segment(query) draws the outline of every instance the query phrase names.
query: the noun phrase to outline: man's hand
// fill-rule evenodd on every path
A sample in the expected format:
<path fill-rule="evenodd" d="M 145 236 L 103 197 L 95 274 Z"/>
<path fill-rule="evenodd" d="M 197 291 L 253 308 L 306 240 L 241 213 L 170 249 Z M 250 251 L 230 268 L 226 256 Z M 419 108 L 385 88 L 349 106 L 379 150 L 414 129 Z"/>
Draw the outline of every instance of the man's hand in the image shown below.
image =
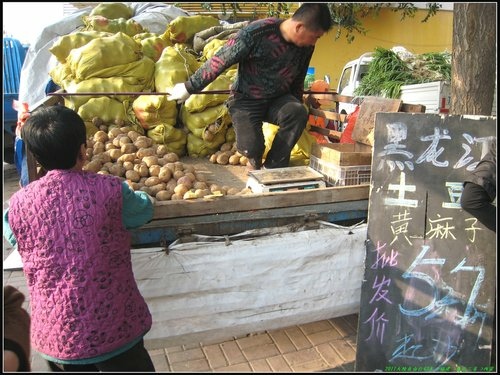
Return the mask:
<path fill-rule="evenodd" d="M 172 88 L 170 95 L 166 98 L 169 100 L 176 100 L 178 104 L 182 103 L 189 98 L 190 95 L 186 88 L 184 83 L 179 83 L 175 85 L 174 84 L 173 90 Z"/>

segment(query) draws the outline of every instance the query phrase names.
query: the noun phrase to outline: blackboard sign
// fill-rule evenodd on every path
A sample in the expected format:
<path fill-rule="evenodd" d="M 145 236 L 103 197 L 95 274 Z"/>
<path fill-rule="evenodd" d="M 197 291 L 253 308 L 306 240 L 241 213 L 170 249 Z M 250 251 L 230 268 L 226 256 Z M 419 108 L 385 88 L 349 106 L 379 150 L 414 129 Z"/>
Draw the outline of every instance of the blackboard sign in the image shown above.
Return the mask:
<path fill-rule="evenodd" d="M 448 116 L 429 114 L 379 113 L 376 115 L 368 219 L 368 236 L 366 244 L 365 274 L 362 285 L 357 344 L 356 371 L 423 372 L 496 371 L 490 365 L 491 358 L 496 279 L 496 234 L 482 225 L 479 221 L 461 209 L 460 196 L 465 175 L 477 165 L 487 144 L 496 136 L 496 117 Z"/>

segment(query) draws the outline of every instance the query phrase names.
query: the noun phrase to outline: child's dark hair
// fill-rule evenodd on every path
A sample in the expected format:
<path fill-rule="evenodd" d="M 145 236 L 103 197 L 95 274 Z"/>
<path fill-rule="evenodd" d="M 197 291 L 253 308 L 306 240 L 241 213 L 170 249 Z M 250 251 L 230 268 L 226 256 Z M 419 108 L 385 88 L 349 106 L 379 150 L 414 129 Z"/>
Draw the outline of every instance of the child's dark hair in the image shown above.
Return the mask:
<path fill-rule="evenodd" d="M 70 169 L 76 164 L 80 149 L 82 144 L 86 144 L 86 128 L 83 119 L 73 110 L 61 105 L 55 105 L 55 106 L 41 107 L 35 110 L 30 116 L 21 129 L 21 137 L 25 143 L 28 150 L 30 151 L 45 170 L 62 169 Z"/>
<path fill-rule="evenodd" d="M 307 28 L 316 31 L 321 29 L 326 32 L 332 28 L 332 21 L 330 11 L 328 5 L 325 3 L 303 3 L 295 12 L 292 17 L 295 21 L 301 21 L 305 24 Z"/>

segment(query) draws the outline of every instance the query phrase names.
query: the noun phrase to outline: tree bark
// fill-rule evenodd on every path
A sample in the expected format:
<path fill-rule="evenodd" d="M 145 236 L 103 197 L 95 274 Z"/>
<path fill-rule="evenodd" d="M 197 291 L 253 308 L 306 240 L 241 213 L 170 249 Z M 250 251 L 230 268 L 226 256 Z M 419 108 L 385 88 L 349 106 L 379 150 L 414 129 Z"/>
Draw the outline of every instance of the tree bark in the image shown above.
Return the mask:
<path fill-rule="evenodd" d="M 451 87 L 451 93 L 450 114 L 491 115 L 496 79 L 496 27 L 497 3 L 454 3 L 453 25 Z"/>

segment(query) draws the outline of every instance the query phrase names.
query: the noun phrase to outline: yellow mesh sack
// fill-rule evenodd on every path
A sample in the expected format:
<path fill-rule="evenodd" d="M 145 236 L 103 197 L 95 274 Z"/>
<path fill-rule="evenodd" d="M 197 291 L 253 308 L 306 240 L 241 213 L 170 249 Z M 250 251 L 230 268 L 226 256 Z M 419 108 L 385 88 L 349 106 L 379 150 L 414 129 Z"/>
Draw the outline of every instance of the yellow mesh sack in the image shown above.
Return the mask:
<path fill-rule="evenodd" d="M 95 7 L 93 8 L 89 15 L 90 17 L 100 15 L 98 16 L 103 16 L 109 19 L 123 18 L 128 19 L 133 16 L 133 9 L 127 5 L 123 3 L 100 3 Z"/>
<path fill-rule="evenodd" d="M 100 69 L 97 67 L 93 70 L 88 72 L 88 75 L 84 77 L 76 77 L 76 79 L 84 80 L 97 77 L 102 78 L 121 77 L 123 78 L 128 77 L 133 78 L 144 85 L 145 88 L 154 88 L 154 80 L 155 62 L 149 57 L 144 56 L 140 59 L 129 63 L 116 65 L 109 67 Z"/>
<path fill-rule="evenodd" d="M 207 43 L 203 49 L 202 55 L 204 58 L 206 60 L 210 59 L 219 49 L 227 43 L 227 40 L 213 39 L 213 40 Z"/>
<path fill-rule="evenodd" d="M 80 31 L 69 34 L 61 36 L 57 39 L 49 50 L 56 58 L 60 63 L 65 63 L 67 57 L 72 50 L 83 46 L 94 39 L 102 37 L 108 37 L 113 35 L 107 32 L 93 31 Z"/>
<path fill-rule="evenodd" d="M 218 19 L 214 17 L 210 16 L 198 15 L 193 16 L 179 16 L 170 22 L 167 28 L 169 31 L 170 37 L 172 42 L 177 43 L 187 43 L 191 42 L 195 34 L 201 31 L 220 24 Z"/>
<path fill-rule="evenodd" d="M 150 58 L 155 62 L 157 62 L 161 56 L 162 53 L 165 48 L 172 45 L 170 42 L 158 36 L 152 36 L 140 40 L 141 45 L 142 47 L 142 51 L 144 55 Z"/>
<path fill-rule="evenodd" d="M 98 15 L 94 16 L 82 16 L 84 24 L 83 30 L 86 31 L 90 30 L 97 31 L 101 31 L 113 33 L 117 33 L 121 32 L 126 34 L 130 36 L 133 36 L 144 32 L 148 32 L 148 30 L 142 27 L 142 25 L 132 19 L 119 18 L 115 19 L 110 19 L 103 16 Z"/>
<path fill-rule="evenodd" d="M 192 94 L 185 102 L 185 106 L 188 111 L 193 112 L 200 112 L 206 109 L 206 108 L 216 106 L 225 102 L 229 96 L 229 94 Z M 229 90 L 232 83 L 232 81 L 228 76 L 224 75 L 219 75 L 214 81 L 207 85 L 203 91 L 220 90 Z"/>
<path fill-rule="evenodd" d="M 174 152 L 179 156 L 185 155 L 185 148 L 187 141 L 187 136 L 182 130 L 170 125 L 164 124 L 160 124 L 151 129 L 147 131 L 147 136 L 154 140 L 157 144 L 165 144 L 170 152 Z"/>
<path fill-rule="evenodd" d="M 72 81 L 67 83 L 64 88 L 69 93 L 74 93 L 93 92 L 97 93 L 102 92 L 111 92 L 115 93 L 126 92 L 142 92 L 144 87 L 145 86 L 134 77 L 112 77 L 110 78 L 93 78 L 79 82 Z M 93 96 L 65 96 L 65 105 L 66 105 L 75 110 L 88 101 Z M 131 102 L 133 97 L 129 95 L 114 95 L 112 98 L 119 101 L 125 101 L 127 100 Z M 68 101 L 72 105 L 67 105 Z"/>
<path fill-rule="evenodd" d="M 100 119 L 104 124 L 117 123 L 123 123 L 127 122 L 127 108 L 129 104 L 129 101 L 121 102 L 108 97 L 99 97 L 97 98 L 91 98 L 84 104 L 79 107 L 78 113 L 84 121 L 91 121 L 96 118 Z"/>
<path fill-rule="evenodd" d="M 94 71 L 123 64 L 127 64 L 138 60 L 142 58 L 141 45 L 124 33 L 120 32 L 111 36 L 94 39 L 83 46 L 72 50 L 68 56 L 67 61 L 76 78 L 82 80 L 86 77 L 90 77 Z"/>
<path fill-rule="evenodd" d="M 163 95 L 144 95 L 137 97 L 132 104 L 132 106 L 135 116 L 143 128 L 147 130 L 157 125 L 162 124 L 173 126 L 175 126 L 177 117 L 177 109 L 176 102 L 167 100 L 167 97 Z"/>
<path fill-rule="evenodd" d="M 223 103 L 221 105 L 210 107 L 203 111 L 191 113 L 182 105 L 180 112 L 181 121 L 187 128 L 191 132 L 197 137 L 202 139 L 204 134 L 205 128 L 211 124 L 217 123 L 220 124 L 221 130 L 231 121 L 227 108 Z"/>
<path fill-rule="evenodd" d="M 196 157 L 205 157 L 213 154 L 219 150 L 220 146 L 224 143 L 225 139 L 225 135 L 221 132 L 215 136 L 215 139 L 211 142 L 207 142 L 191 133 L 187 134 L 187 151 L 189 156 Z"/>

